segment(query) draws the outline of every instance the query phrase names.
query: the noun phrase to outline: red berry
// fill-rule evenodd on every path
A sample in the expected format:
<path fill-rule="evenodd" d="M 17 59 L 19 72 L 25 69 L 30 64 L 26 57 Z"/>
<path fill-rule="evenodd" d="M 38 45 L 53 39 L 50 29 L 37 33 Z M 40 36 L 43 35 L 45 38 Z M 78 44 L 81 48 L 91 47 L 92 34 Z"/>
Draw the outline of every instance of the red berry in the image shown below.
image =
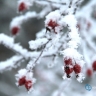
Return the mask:
<path fill-rule="evenodd" d="M 67 59 L 65 57 L 64 62 L 66 65 L 72 65 L 72 59 L 71 58 Z"/>
<path fill-rule="evenodd" d="M 87 76 L 91 77 L 92 75 L 92 70 L 91 69 L 87 69 L 86 73 L 87 75 Z"/>
<path fill-rule="evenodd" d="M 15 27 L 13 27 L 11 31 L 12 35 L 16 35 L 18 33 L 19 29 L 17 26 Z"/>
<path fill-rule="evenodd" d="M 18 84 L 19 82 L 19 86 L 20 86 L 24 85 L 26 80 L 25 81 L 25 76 L 21 78 L 20 77 Z"/>
<path fill-rule="evenodd" d="M 73 72 L 73 68 L 68 67 L 64 67 L 64 69 L 67 75 L 71 74 Z"/>
<path fill-rule="evenodd" d="M 56 34 L 58 33 L 55 31 L 55 27 L 60 26 L 54 21 L 50 20 L 48 24 L 48 26 L 49 26 L 53 29 Z"/>
<path fill-rule="evenodd" d="M 29 91 L 29 90 L 32 86 L 32 81 L 26 81 L 25 84 L 26 89 Z"/>
<path fill-rule="evenodd" d="M 50 20 L 50 23 L 49 21 L 48 26 L 52 27 L 52 29 L 53 29 L 59 25 L 54 21 Z"/>
<path fill-rule="evenodd" d="M 94 61 L 92 65 L 93 70 L 96 71 L 96 61 Z"/>
<path fill-rule="evenodd" d="M 20 13 L 20 11 L 23 11 L 27 9 L 27 8 L 25 3 L 23 2 L 21 2 L 18 9 Z"/>
<path fill-rule="evenodd" d="M 74 68 L 74 72 L 77 74 L 81 72 L 81 66 L 79 64 L 75 64 L 73 70 Z"/>

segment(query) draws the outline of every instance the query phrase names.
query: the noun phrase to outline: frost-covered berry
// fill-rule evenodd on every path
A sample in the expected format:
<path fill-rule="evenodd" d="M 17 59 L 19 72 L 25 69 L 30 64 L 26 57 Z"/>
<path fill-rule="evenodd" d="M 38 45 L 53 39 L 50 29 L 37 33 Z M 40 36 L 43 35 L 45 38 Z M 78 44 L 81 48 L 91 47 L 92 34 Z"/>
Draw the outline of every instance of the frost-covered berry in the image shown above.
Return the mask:
<path fill-rule="evenodd" d="M 32 87 L 36 80 L 37 79 L 33 78 L 33 73 L 30 71 L 26 69 L 22 69 L 17 72 L 19 73 L 15 75 L 16 77 L 17 82 L 16 85 L 20 86 L 25 85 L 25 88 L 29 91 L 31 91 Z"/>
<path fill-rule="evenodd" d="M 21 2 L 18 7 L 18 11 L 20 12 L 26 10 L 27 8 L 26 4 L 23 2 Z"/>
<path fill-rule="evenodd" d="M 68 75 L 72 73 L 73 72 L 73 68 L 68 67 L 64 67 L 65 73 Z"/>
<path fill-rule="evenodd" d="M 25 88 L 29 91 L 32 87 L 32 81 L 28 80 L 30 81 L 26 81 L 25 84 Z"/>
<path fill-rule="evenodd" d="M 55 29 L 55 27 L 60 26 L 55 22 L 56 21 L 50 20 L 48 24 L 48 26 L 49 26 L 53 29 Z"/>
<path fill-rule="evenodd" d="M 81 72 L 81 66 L 79 64 L 75 64 L 73 70 L 74 68 L 74 72 L 77 74 Z"/>
<path fill-rule="evenodd" d="M 91 69 L 87 69 L 86 73 L 87 75 L 87 76 L 91 77 L 92 75 L 92 70 Z"/>
<path fill-rule="evenodd" d="M 64 70 L 68 79 L 69 78 L 72 77 L 69 75 L 73 72 L 73 68 L 68 67 L 64 67 Z"/>
<path fill-rule="evenodd" d="M 93 70 L 96 71 L 96 61 L 94 61 L 92 65 Z"/>
<path fill-rule="evenodd" d="M 19 86 L 21 86 L 25 84 L 26 80 L 25 76 L 21 78 L 20 78 L 18 82 Z"/>
<path fill-rule="evenodd" d="M 65 65 L 72 65 L 72 59 L 70 58 L 66 59 L 68 58 L 64 58 L 64 61 Z"/>
<path fill-rule="evenodd" d="M 72 77 L 70 75 L 73 71 L 72 59 L 70 58 L 66 58 L 65 56 L 64 61 L 64 65 L 65 63 L 64 68 L 64 70 L 67 76 L 67 78 L 68 78 Z"/>
<path fill-rule="evenodd" d="M 16 26 L 12 28 L 11 31 L 12 35 L 15 35 L 19 32 L 20 28 Z"/>
<path fill-rule="evenodd" d="M 57 34 L 56 30 L 54 29 L 58 26 L 60 25 L 56 24 L 58 23 L 52 20 L 50 20 L 47 26 L 49 27 L 46 27 L 46 30 L 51 31 L 52 28 L 53 29 L 55 34 Z M 51 26 L 51 29 L 50 28 Z"/>
<path fill-rule="evenodd" d="M 60 31 L 61 30 L 62 30 L 61 24 L 62 26 L 61 22 L 60 24 L 61 15 L 59 10 L 55 10 L 57 11 L 50 12 L 46 17 L 45 23 L 46 29 L 49 29 L 47 30 L 53 32 L 53 30 L 55 34 L 59 33 Z"/>

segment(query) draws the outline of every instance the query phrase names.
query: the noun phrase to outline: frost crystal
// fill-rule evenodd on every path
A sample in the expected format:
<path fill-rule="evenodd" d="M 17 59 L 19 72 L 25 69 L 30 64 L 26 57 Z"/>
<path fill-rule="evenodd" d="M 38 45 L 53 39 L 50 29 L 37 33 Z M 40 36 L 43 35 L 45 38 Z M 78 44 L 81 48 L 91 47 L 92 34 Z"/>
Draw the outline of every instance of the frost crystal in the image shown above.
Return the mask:
<path fill-rule="evenodd" d="M 35 49 L 39 48 L 43 45 L 47 43 L 48 39 L 46 38 L 39 38 L 41 39 L 33 40 L 29 41 L 29 45 L 30 49 Z"/>

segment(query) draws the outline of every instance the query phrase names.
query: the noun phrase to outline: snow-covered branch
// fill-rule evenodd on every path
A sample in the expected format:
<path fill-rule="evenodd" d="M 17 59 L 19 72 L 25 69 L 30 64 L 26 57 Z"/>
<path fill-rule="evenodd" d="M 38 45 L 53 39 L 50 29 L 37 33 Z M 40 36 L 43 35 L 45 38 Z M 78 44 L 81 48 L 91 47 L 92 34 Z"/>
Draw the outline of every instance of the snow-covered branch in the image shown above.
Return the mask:
<path fill-rule="evenodd" d="M 96 41 L 96 31 L 95 33 L 96 27 L 96 23 L 94 19 L 96 19 L 96 13 L 95 15 L 96 9 L 95 10 L 96 1 L 94 0 L 90 0 L 87 4 L 80 8 L 80 6 L 83 1 L 84 0 L 18 0 L 18 4 L 17 8 L 20 13 L 26 10 L 28 10 L 35 5 L 37 7 L 42 9 L 38 12 L 34 11 L 29 11 L 22 15 L 13 18 L 10 24 L 10 30 L 12 34 L 16 38 L 17 34 L 19 33 L 23 23 L 30 19 L 34 19 L 35 18 L 40 19 L 44 18 L 46 20 L 44 21 L 45 27 L 43 29 L 36 33 L 36 38 L 37 39 L 28 41 L 29 46 L 30 50 L 25 48 L 18 43 L 15 43 L 15 41 L 13 37 L 8 36 L 4 34 L 0 34 L 0 44 L 2 44 L 16 53 L 17 54 L 10 58 L 5 61 L 1 61 L 0 64 L 0 72 L 1 72 L 12 69 L 12 68 L 16 68 L 22 63 L 20 62 L 26 61 L 28 62 L 26 66 L 26 68 L 20 69 L 16 75 L 17 85 L 20 86 L 24 85 L 28 92 L 29 91 L 33 90 L 33 84 L 35 83 L 34 74 L 41 75 L 36 79 L 41 78 L 41 80 L 46 80 L 50 82 L 56 86 L 60 86 L 57 91 L 53 92 L 52 96 L 65 96 L 65 93 L 63 93 L 64 87 L 69 81 L 74 80 L 74 82 L 76 81 L 72 78 L 76 78 L 81 84 L 85 78 L 86 74 L 90 77 L 96 70 L 96 55 L 93 53 L 96 53 L 96 49 L 95 48 L 96 44 L 95 39 Z M 59 74 L 58 78 L 60 79 L 60 83 L 62 79 L 62 83 L 58 85 L 56 81 L 55 82 L 50 80 L 53 79 L 57 76 L 54 76 L 58 73 Z M 63 61 L 63 72 L 58 68 L 61 68 L 61 61 Z M 53 68 L 48 70 L 50 70 L 51 71 L 47 71 L 46 67 L 44 66 L 48 66 L 48 68 Z M 63 73 L 64 74 L 63 78 L 64 80 L 63 82 L 62 77 Z M 44 88 L 44 89 L 41 90 L 45 90 L 45 87 L 45 86 L 41 88 Z M 50 78 L 51 74 L 53 77 Z M 71 87 L 74 89 L 74 86 Z M 37 82 L 39 82 L 38 79 Z M 38 90 L 42 93 L 40 90 Z M 86 68 L 83 67 L 85 66 Z"/>

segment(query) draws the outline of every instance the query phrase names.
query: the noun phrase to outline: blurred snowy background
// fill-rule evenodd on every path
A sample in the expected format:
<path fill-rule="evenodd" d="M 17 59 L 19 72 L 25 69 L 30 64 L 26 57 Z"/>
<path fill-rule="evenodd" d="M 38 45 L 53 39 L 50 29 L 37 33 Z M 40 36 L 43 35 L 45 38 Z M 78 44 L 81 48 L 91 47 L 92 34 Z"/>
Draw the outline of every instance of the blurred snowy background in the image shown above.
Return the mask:
<path fill-rule="evenodd" d="M 74 95 L 79 96 L 83 95 L 86 96 L 96 96 L 96 89 L 92 89 L 91 91 L 86 90 L 85 87 L 86 84 L 90 84 L 92 86 L 96 86 L 96 80 L 95 75 L 91 77 L 87 77 L 82 84 L 77 82 L 77 81 L 73 79 L 70 81 L 63 81 L 62 77 L 63 75 L 63 71 L 61 71 L 61 67 L 58 66 L 62 66 L 63 62 L 63 61 L 60 57 L 59 60 L 59 64 L 54 67 L 50 69 L 47 67 L 46 62 L 47 61 L 41 62 L 42 66 L 39 65 L 35 68 L 39 70 L 36 73 L 34 68 L 35 77 L 37 78 L 37 82 L 34 88 L 36 90 L 30 95 L 28 94 L 25 88 L 22 87 L 18 88 L 15 84 L 15 75 L 19 69 L 23 68 L 26 66 L 27 62 L 25 62 L 19 67 L 10 71 L 6 71 L 2 73 L 0 73 L 0 96 L 37 96 L 76 96 Z M 16 16 L 21 14 L 18 14 L 16 8 L 17 10 L 17 0 L 0 0 L 0 33 L 4 33 L 10 36 L 11 34 L 10 35 L 9 25 L 11 21 L 11 20 Z M 20 42 L 21 45 L 26 48 L 29 49 L 28 46 L 28 41 L 35 39 L 35 33 L 41 30 L 44 25 L 44 20 L 45 18 L 41 20 L 41 19 L 39 20 L 35 18 L 30 20 L 29 20 L 22 25 L 22 29 L 20 30 L 20 34 L 16 37 L 15 41 L 18 42 Z M 10 50 L 2 45 L 0 45 L 0 61 L 3 61 L 9 58 L 15 54 L 15 53 Z M 35 6 L 34 5 L 31 9 L 31 10 L 35 10 L 38 12 L 40 9 Z M 90 0 L 84 0 L 84 1 L 81 7 L 86 5 Z M 58 93 L 61 92 L 61 95 Z M 48 60 L 50 60 L 49 58 Z M 47 76 L 49 77 L 46 77 Z"/>
<path fill-rule="evenodd" d="M 18 15 L 17 12 L 17 0 L 0 0 L 0 33 L 4 33 L 10 36 L 11 35 L 9 25 L 10 27 L 10 23 L 12 19 L 13 18 Z M 21 42 L 21 46 L 22 45 L 26 48 L 28 49 L 28 41 L 32 39 L 35 39 L 35 33 L 39 31 L 42 27 L 43 25 L 44 27 L 44 22 L 42 20 L 38 20 L 35 18 L 33 19 L 28 21 L 22 25 L 22 29 L 20 33 L 15 40 L 17 42 Z M 15 82 L 15 76 L 14 76 L 19 68 L 22 68 L 20 67 L 16 69 L 12 69 L 14 70 L 7 72 L 9 71 L 2 73 L 0 73 L 0 96 L 15 96 L 13 95 L 18 94 L 19 90 L 17 86 L 15 84 L 16 80 Z M 0 61 L 3 61 L 9 58 L 15 54 L 15 53 L 4 46 L 2 45 L 0 45 Z M 24 63 L 22 64 L 21 65 L 23 69 L 26 65 L 26 63 Z M 34 6 L 34 9 L 32 8 L 33 11 L 35 8 Z M 38 12 L 38 9 L 37 10 Z"/>

